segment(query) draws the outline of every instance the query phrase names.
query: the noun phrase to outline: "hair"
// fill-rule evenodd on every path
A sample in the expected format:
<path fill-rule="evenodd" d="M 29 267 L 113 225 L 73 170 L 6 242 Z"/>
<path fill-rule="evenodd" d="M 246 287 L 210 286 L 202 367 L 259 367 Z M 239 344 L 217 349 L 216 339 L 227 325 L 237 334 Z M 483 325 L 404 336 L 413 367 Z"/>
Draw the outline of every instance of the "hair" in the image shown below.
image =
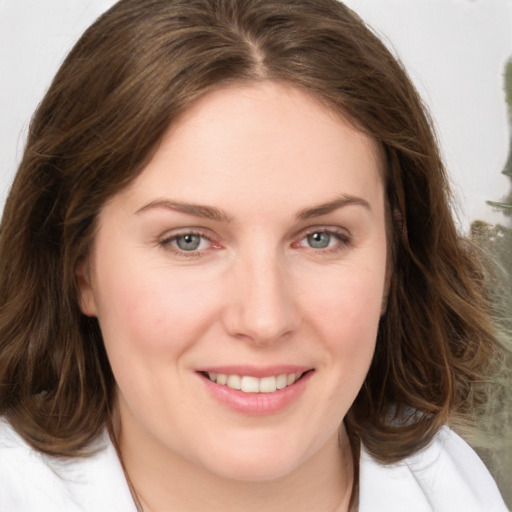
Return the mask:
<path fill-rule="evenodd" d="M 431 122 L 403 67 L 357 15 L 337 0 L 122 0 L 99 18 L 82 36 L 63 63 L 32 120 L 25 152 L 5 206 L 0 235 L 0 412 L 37 451 L 70 457 L 84 454 L 93 439 L 110 423 L 115 397 L 115 385 L 97 321 L 80 313 L 75 268 L 87 255 L 97 227 L 97 216 L 106 201 L 132 182 L 144 169 L 169 126 L 199 97 L 222 86 L 271 80 L 297 87 L 326 104 L 379 143 L 385 169 L 391 275 L 387 309 L 380 322 L 376 351 L 366 380 L 344 421 L 350 434 L 381 462 L 395 462 L 426 445 L 442 425 L 465 420 L 486 402 L 486 380 L 494 368 L 498 346 L 487 310 L 483 271 L 471 246 L 458 237 L 451 212 L 451 197 Z"/>

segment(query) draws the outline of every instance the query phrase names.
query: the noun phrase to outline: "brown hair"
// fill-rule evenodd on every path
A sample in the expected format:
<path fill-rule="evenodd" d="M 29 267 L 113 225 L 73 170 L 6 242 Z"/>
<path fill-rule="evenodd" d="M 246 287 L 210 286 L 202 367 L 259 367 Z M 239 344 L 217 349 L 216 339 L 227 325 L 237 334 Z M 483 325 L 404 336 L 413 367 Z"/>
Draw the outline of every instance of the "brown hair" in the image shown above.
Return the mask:
<path fill-rule="evenodd" d="M 198 97 L 225 84 L 269 80 L 283 81 L 308 92 L 342 114 L 379 143 L 385 160 L 388 207 L 394 218 L 389 232 L 392 273 L 387 310 L 381 321 L 376 352 L 367 378 L 345 421 L 350 431 L 378 460 L 393 462 L 425 446 L 443 424 L 468 415 L 485 400 L 485 381 L 496 347 L 481 290 L 482 275 L 468 246 L 460 242 L 454 226 L 446 177 L 428 116 L 402 67 L 373 33 L 352 11 L 336 0 L 121 0 L 86 31 L 64 62 L 32 121 L 26 150 L 5 207 L 0 242 L 0 410 L 27 441 L 43 452 L 64 455 L 79 455 L 110 420 L 114 394 L 114 383 L 97 321 L 80 314 L 75 269 L 93 240 L 98 213 L 106 201 L 139 175 L 168 126 Z"/>

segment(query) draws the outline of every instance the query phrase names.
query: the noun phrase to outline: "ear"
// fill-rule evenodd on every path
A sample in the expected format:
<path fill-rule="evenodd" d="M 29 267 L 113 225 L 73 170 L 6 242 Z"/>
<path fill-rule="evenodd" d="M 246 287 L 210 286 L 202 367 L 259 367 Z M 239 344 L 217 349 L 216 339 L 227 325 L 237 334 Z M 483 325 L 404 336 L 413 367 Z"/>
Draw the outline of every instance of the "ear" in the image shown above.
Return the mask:
<path fill-rule="evenodd" d="M 87 257 L 80 261 L 76 268 L 75 272 L 78 288 L 79 295 L 78 299 L 81 312 L 88 316 L 93 317 L 97 315 L 97 309 L 91 279 L 91 275 L 90 262 L 88 257 Z"/>

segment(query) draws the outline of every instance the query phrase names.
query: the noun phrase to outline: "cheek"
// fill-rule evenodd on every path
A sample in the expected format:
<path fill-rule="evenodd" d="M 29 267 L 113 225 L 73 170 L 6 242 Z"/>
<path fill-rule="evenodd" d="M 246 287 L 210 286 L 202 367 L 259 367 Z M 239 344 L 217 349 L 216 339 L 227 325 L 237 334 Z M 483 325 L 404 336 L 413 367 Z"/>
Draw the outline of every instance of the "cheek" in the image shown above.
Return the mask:
<path fill-rule="evenodd" d="M 131 353 L 125 349 L 143 352 L 145 358 L 172 356 L 188 347 L 198 337 L 198 331 L 204 328 L 213 312 L 218 306 L 218 297 L 214 296 L 211 290 L 200 285 L 205 283 L 192 282 L 176 273 L 171 274 L 164 269 L 152 269 L 150 265 L 144 272 L 129 272 L 128 268 L 123 269 L 110 267 L 97 276 L 102 285 L 96 299 L 98 307 L 98 316 L 107 350 L 112 357 L 118 353 L 124 351 L 123 359 L 128 359 Z"/>
<path fill-rule="evenodd" d="M 355 370 L 360 368 L 363 372 L 369 364 L 373 355 L 381 313 L 385 274 L 384 270 L 363 269 L 359 271 L 347 268 L 345 271 L 333 274 L 322 290 L 317 288 L 316 292 L 308 295 L 309 306 L 307 309 L 310 323 L 321 336 L 334 363 Z M 351 371 L 346 375 L 355 373 Z"/>
<path fill-rule="evenodd" d="M 384 291 L 384 272 L 376 272 L 372 270 L 354 271 L 348 268 L 339 273 L 333 272 L 329 280 L 325 282 L 325 286 L 316 286 L 313 292 L 307 293 L 308 299 L 317 317 L 323 320 L 324 325 L 334 329 L 363 331 L 377 324 L 380 318 Z M 306 290 L 302 293 L 306 296 Z"/>
<path fill-rule="evenodd" d="M 118 279 L 119 274 L 103 275 L 102 292 L 99 298 L 98 316 L 106 350 L 119 391 L 136 417 L 144 417 L 151 408 L 162 409 L 162 405 L 170 400 L 178 401 L 185 400 L 187 395 L 170 393 L 168 389 L 181 389 L 187 370 L 186 355 L 211 324 L 207 313 L 214 307 L 208 294 L 197 294 L 193 289 L 166 277 L 164 272 L 158 271 L 158 276 L 145 272 L 127 279 Z"/>

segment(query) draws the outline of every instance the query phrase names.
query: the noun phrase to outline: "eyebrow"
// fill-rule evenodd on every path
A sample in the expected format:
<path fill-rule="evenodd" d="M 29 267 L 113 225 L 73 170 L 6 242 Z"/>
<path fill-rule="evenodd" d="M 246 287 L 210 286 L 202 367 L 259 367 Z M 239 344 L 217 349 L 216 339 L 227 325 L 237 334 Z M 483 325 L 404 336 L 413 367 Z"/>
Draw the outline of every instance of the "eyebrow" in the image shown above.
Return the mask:
<path fill-rule="evenodd" d="M 233 217 L 223 210 L 215 207 L 190 203 L 185 203 L 164 199 L 156 199 L 136 211 L 135 214 L 139 214 L 154 209 L 166 209 L 179 212 L 198 217 L 213 220 L 219 222 L 230 223 L 233 221 Z M 332 200 L 318 205 L 300 210 L 295 217 L 299 220 L 306 220 L 328 214 L 336 210 L 347 206 L 356 205 L 361 206 L 371 211 L 371 206 L 367 201 L 360 197 L 344 194 Z"/>
<path fill-rule="evenodd" d="M 365 199 L 355 196 L 343 194 L 343 195 L 325 203 L 301 210 L 297 215 L 297 219 L 302 220 L 306 220 L 328 214 L 336 210 L 347 206 L 356 205 L 361 206 L 371 211 L 371 206 Z"/>
<path fill-rule="evenodd" d="M 162 199 L 157 199 L 144 206 L 134 213 L 139 214 L 152 209 L 166 209 L 179 212 L 198 217 L 213 220 L 215 221 L 229 223 L 234 219 L 224 211 L 214 207 L 189 203 L 185 203 Z"/>

